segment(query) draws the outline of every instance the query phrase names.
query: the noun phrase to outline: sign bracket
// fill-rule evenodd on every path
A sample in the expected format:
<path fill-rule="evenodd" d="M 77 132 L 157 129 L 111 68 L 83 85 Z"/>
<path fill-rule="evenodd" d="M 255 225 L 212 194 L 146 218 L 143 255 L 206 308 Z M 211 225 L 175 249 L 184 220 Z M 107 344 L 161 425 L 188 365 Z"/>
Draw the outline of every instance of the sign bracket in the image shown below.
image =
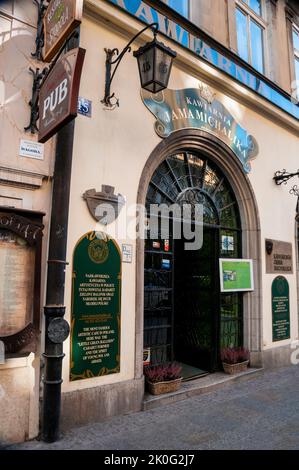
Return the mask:
<path fill-rule="evenodd" d="M 79 36 L 78 30 L 74 30 L 72 34 L 68 37 L 62 46 L 54 59 L 49 66 L 44 68 L 41 73 L 39 67 L 35 70 L 30 67 L 29 70 L 32 74 L 33 78 L 32 92 L 32 96 L 28 104 L 31 109 L 30 116 L 30 120 L 29 125 L 23 128 L 26 132 L 30 130 L 31 134 L 35 134 L 39 130 L 37 124 L 39 117 L 39 98 L 40 90 L 44 82 L 55 65 L 60 57 L 63 51 L 68 48 L 69 44 L 72 39 L 78 40 Z"/>
<path fill-rule="evenodd" d="M 33 0 L 37 7 L 38 12 L 37 27 L 36 40 L 35 38 L 36 49 L 34 53 L 31 53 L 32 57 L 39 61 L 43 61 L 42 48 L 43 50 L 44 44 L 44 29 L 43 20 L 49 1 L 47 0 Z"/>

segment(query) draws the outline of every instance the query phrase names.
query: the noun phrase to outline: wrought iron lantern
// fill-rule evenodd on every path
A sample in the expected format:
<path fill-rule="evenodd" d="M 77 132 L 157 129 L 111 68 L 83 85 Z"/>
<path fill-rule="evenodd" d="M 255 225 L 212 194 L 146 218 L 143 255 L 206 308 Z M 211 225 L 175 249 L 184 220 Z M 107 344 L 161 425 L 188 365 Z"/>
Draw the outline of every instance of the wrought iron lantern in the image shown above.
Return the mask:
<path fill-rule="evenodd" d="M 136 34 L 121 52 L 117 49 L 105 49 L 106 55 L 106 72 L 105 95 L 102 101 L 108 109 L 113 109 L 119 105 L 119 101 L 115 96 L 115 94 L 110 92 L 112 82 L 116 71 L 125 53 L 131 51 L 131 45 L 135 40 L 139 36 L 146 30 L 150 28 L 154 35 L 154 39 L 137 50 L 132 54 L 137 58 L 141 83 L 141 87 L 153 93 L 157 93 L 167 87 L 170 75 L 173 60 L 177 53 L 167 47 L 156 39 L 157 34 L 158 24 L 153 22 Z M 112 72 L 112 65 L 114 68 Z M 112 58 L 116 55 L 115 59 Z"/>
<path fill-rule="evenodd" d="M 154 40 L 146 44 L 132 54 L 137 58 L 141 84 L 141 87 L 153 93 L 157 93 L 168 87 L 168 84 L 173 60 L 176 56 L 176 53 L 166 46 L 161 42 L 157 41 L 156 37 L 156 33 L 154 33 Z"/>

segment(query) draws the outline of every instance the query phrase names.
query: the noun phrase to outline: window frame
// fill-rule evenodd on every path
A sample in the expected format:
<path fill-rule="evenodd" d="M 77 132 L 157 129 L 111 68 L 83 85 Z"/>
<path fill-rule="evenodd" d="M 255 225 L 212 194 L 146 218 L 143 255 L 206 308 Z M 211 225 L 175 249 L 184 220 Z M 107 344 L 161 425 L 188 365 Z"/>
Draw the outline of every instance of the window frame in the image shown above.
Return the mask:
<path fill-rule="evenodd" d="M 293 34 L 294 30 L 296 32 L 298 36 L 298 41 L 299 39 L 299 26 L 297 26 L 293 21 L 292 26 L 292 39 L 294 63 L 295 63 L 296 59 L 299 61 L 299 49 L 296 49 L 293 38 Z M 299 75 L 297 78 L 296 75 L 296 67 L 295 69 L 295 77 L 298 81 L 299 79 Z"/>
<path fill-rule="evenodd" d="M 191 21 L 191 7 L 192 1 L 190 0 L 186 0 L 187 2 L 188 13 L 187 17 L 186 17 L 180 13 L 175 9 L 171 6 L 170 6 L 168 2 L 170 0 L 162 0 L 163 4 L 164 3 L 170 8 L 178 14 L 190 21 Z"/>
<path fill-rule="evenodd" d="M 236 47 L 237 53 L 241 59 L 243 58 L 239 55 L 238 46 L 237 30 L 236 17 L 236 10 L 239 9 L 246 17 L 247 30 L 248 50 L 248 55 L 249 59 L 247 63 L 261 74 L 266 76 L 268 72 L 267 42 L 267 27 L 268 25 L 266 19 L 266 7 L 265 0 L 261 0 L 261 15 L 257 14 L 244 0 L 235 0 L 235 9 L 234 13 L 236 28 Z M 262 48 L 263 70 L 261 71 L 255 68 L 252 63 L 251 33 L 250 28 L 251 20 L 255 23 L 261 28 L 262 36 Z"/>

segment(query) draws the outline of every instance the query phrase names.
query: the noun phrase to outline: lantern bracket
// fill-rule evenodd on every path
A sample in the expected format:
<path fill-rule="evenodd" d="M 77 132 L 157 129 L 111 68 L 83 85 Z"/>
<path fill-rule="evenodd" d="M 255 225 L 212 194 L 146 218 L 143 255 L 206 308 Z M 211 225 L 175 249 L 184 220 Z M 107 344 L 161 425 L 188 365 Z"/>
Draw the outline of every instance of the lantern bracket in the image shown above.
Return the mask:
<path fill-rule="evenodd" d="M 298 176 L 299 178 L 299 170 L 296 171 L 298 172 L 291 173 L 287 172 L 284 168 L 282 171 L 276 171 L 274 176 L 273 179 L 277 185 L 285 184 L 289 181 L 288 180 L 296 176 Z"/>
<path fill-rule="evenodd" d="M 105 91 L 104 98 L 100 101 L 105 105 L 105 109 L 112 110 L 119 106 L 119 99 L 115 97 L 115 93 L 111 93 L 111 84 L 115 75 L 117 69 L 122 59 L 127 52 L 131 52 L 131 45 L 142 33 L 148 29 L 151 29 L 154 35 L 155 39 L 158 31 L 158 23 L 152 23 L 144 28 L 134 36 L 121 52 L 116 48 L 112 49 L 104 49 L 106 56 L 106 63 L 105 61 L 106 68 Z M 114 66 L 113 72 L 112 69 L 113 64 Z M 116 55 L 115 59 L 112 58 Z"/>

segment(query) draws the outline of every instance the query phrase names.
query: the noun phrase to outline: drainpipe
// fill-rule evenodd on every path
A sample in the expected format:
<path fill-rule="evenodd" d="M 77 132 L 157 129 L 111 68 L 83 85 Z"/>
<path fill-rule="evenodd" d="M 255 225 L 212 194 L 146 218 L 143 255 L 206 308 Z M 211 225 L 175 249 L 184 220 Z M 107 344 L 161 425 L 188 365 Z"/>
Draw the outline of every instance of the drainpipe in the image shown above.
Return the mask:
<path fill-rule="evenodd" d="M 59 439 L 62 372 L 62 362 L 64 357 L 63 348 L 63 342 L 69 334 L 69 325 L 64 319 L 65 309 L 64 302 L 66 257 L 70 190 L 74 131 L 75 121 L 73 120 L 62 128 L 57 134 L 55 164 L 53 181 L 52 204 L 48 259 L 46 302 L 44 309 L 45 321 L 45 343 L 43 356 L 44 362 L 41 440 L 47 442 L 54 442 Z M 79 46 L 79 29 L 77 35 L 68 44 L 67 51 Z"/>

